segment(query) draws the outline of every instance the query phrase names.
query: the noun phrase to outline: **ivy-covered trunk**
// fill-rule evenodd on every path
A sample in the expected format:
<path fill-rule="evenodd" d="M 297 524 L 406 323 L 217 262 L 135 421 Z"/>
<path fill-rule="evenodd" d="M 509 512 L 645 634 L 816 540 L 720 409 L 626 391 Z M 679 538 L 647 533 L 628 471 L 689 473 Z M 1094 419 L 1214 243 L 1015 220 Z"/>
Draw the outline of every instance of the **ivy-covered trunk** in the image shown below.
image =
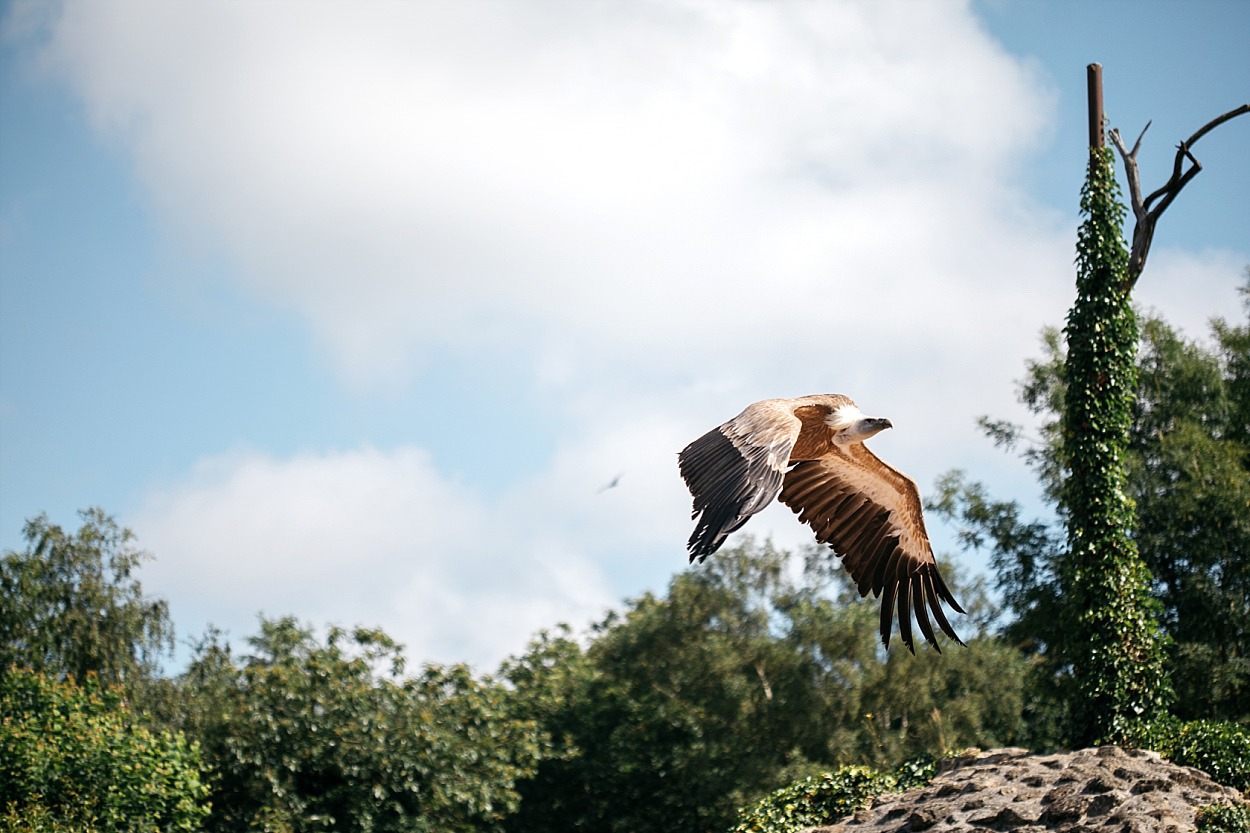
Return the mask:
<path fill-rule="evenodd" d="M 1088 174 L 1080 205 L 1085 218 L 1078 237 L 1077 297 L 1066 322 L 1068 349 L 1065 369 L 1064 460 L 1067 470 L 1061 498 L 1068 528 L 1069 553 L 1061 564 L 1060 579 L 1065 609 L 1064 644 L 1054 646 L 1071 675 L 1069 740 L 1073 743 L 1117 742 L 1131 722 L 1160 715 L 1170 700 L 1170 687 L 1163 665 L 1163 637 L 1156 618 L 1157 603 L 1150 596 L 1150 575 L 1138 554 L 1134 538 L 1135 506 L 1126 489 L 1125 453 L 1128 445 L 1136 382 L 1137 321 L 1131 302 L 1128 257 L 1121 231 L 1124 214 L 1109 148 L 1091 148 Z"/>

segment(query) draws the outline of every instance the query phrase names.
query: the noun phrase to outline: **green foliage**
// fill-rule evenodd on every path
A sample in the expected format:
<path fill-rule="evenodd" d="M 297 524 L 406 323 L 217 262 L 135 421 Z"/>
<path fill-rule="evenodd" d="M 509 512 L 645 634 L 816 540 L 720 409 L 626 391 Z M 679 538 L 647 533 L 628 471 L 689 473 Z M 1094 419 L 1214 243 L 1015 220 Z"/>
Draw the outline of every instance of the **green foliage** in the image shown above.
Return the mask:
<path fill-rule="evenodd" d="M 1129 720 L 1161 714 L 1171 698 L 1163 661 L 1163 641 L 1156 621 L 1157 609 L 1149 594 L 1151 577 L 1138 553 L 1134 537 L 1135 507 L 1127 487 L 1126 458 L 1137 384 L 1136 355 L 1138 332 L 1127 276 L 1127 253 L 1120 233 L 1125 208 L 1119 202 L 1110 149 L 1092 150 L 1081 206 L 1085 219 L 1078 238 L 1077 298 L 1067 320 L 1066 396 L 1063 417 L 1063 461 L 1068 472 L 1060 496 L 1067 522 L 1068 553 L 1058 565 L 1062 626 L 1052 647 L 1060 664 L 1072 668 L 1068 735 L 1077 743 L 1119 738 Z"/>
<path fill-rule="evenodd" d="M 155 733 L 133 724 L 118 690 L 101 686 L 90 676 L 82 687 L 14 666 L 0 676 L 0 826 L 0 830 L 92 831 L 197 831 L 209 810 L 204 801 L 209 791 L 201 779 L 199 748 L 177 733 Z"/>
<path fill-rule="evenodd" d="M 1231 327 L 1219 321 L 1214 324 L 1215 349 L 1185 342 L 1161 321 L 1147 321 L 1139 389 L 1140 407 L 1134 424 L 1130 476 L 1141 517 L 1139 546 L 1156 580 L 1156 590 L 1165 607 L 1163 622 L 1173 641 L 1170 657 L 1179 715 L 1186 718 L 1250 719 L 1250 531 L 1250 315 L 1245 327 Z"/>
<path fill-rule="evenodd" d="M 0 807 L 0 833 L 94 833 L 94 828 L 90 823 L 65 821 L 42 804 L 23 806 L 20 810 L 16 804 L 11 804 L 6 808 Z"/>
<path fill-rule="evenodd" d="M 507 673 L 523 698 L 532 698 L 538 680 L 537 698 L 546 704 L 543 726 L 578 750 L 577 758 L 544 763 L 536 779 L 524 785 L 521 812 L 507 823 L 510 830 L 722 830 L 745 791 L 761 790 L 797 743 L 799 727 L 782 716 L 812 713 L 811 692 L 805 685 L 804 659 L 773 636 L 769 602 L 783 586 L 783 555 L 767 548 L 751 560 L 730 554 L 703 571 L 692 571 L 674 581 L 666 600 L 647 595 L 633 602 L 624 614 L 613 614 L 598 627 L 594 640 L 584 653 L 565 643 L 541 642 Z M 551 696 L 552 675 L 536 673 L 553 651 L 564 651 L 563 690 Z"/>
<path fill-rule="evenodd" d="M 1139 510 L 1137 545 L 1154 578 L 1153 591 L 1163 605 L 1161 621 L 1172 641 L 1166 663 L 1178 695 L 1173 707 L 1179 717 L 1250 721 L 1250 486 L 1250 280 L 1244 288 L 1247 316 L 1239 327 L 1215 320 L 1209 343 L 1186 341 L 1158 317 L 1143 320 L 1136 400 L 1126 459 L 1127 487 Z M 1058 583 L 1058 566 L 1067 546 L 1063 532 L 1046 523 L 1024 520 L 1017 503 L 995 501 L 978 485 L 955 473 L 945 476 L 929 508 L 965 526 L 963 544 L 986 548 L 1004 601 L 1016 616 L 1003 630 L 1008 639 L 1036 656 L 1028 722 L 1032 732 L 1025 745 L 1041 748 L 1063 743 L 1064 697 L 1057 684 L 1065 679 L 1066 670 L 1050 646 L 1060 641 L 1067 623 L 1058 612 L 1069 602 Z M 1062 482 L 1060 420 L 1066 396 L 1065 359 L 1057 330 L 1045 331 L 1043 358 L 1030 362 L 1019 398 L 1042 420 L 1039 439 L 1028 441 L 1020 426 L 984 421 L 989 436 L 1012 449 L 1025 444 L 1025 455 L 1050 503 L 1057 501 Z"/>
<path fill-rule="evenodd" d="M 138 738 L 196 738 L 186 760 L 203 755 L 210 780 L 182 793 L 201 803 L 207 789 L 214 813 L 202 822 L 207 831 L 318 831 L 661 830 L 722 831 L 733 822 L 736 808 L 793 779 L 851 762 L 891 766 L 920 751 L 1011 742 L 1020 731 L 1025 663 L 1018 653 L 985 634 L 993 614 L 980 587 L 951 581 L 972 614 L 962 628 L 970 647 L 956 651 L 885 654 L 876 641 L 877 601 L 860 599 L 827 550 L 813 550 L 804 561 L 768 547 L 749 546 L 678 576 L 664 597 L 646 595 L 605 620 L 584 645 L 565 631 L 542 635 L 525 655 L 504 665 L 504 681 L 474 678 L 465 667 L 432 667 L 408 676 L 401 647 L 378 630 L 332 628 L 320 639 L 291 619 L 265 620 L 243 656 L 213 631 L 202 640 L 186 673 L 173 680 L 152 678 L 165 612 L 163 603 L 145 599 L 130 572 L 142 556 L 104 513 L 92 511 L 78 536 L 67 536 L 41 518 L 28 524 L 29 551 L 5 555 L 4 576 L 17 604 L 3 610 L 7 649 L 59 677 L 79 668 L 103 668 L 128 686 L 93 695 L 117 706 L 118 726 L 162 725 L 169 731 L 133 728 Z M 107 829 L 93 802 L 110 800 L 106 782 L 86 776 L 59 785 L 85 810 L 80 818 L 46 802 L 0 805 L 0 829 L 57 830 Z M 164 812 L 157 801 L 131 807 L 130 816 Z"/>
<path fill-rule="evenodd" d="M 530 775 L 547 752 L 546 739 L 533 723 L 509 714 L 509 694 L 501 686 L 474 678 L 465 666 L 427 667 L 418 677 L 405 677 L 402 649 L 379 630 L 331 628 L 323 645 L 306 629 L 290 619 L 262 620 L 260 634 L 250 640 L 254 654 L 236 663 L 229 648 L 212 635 L 202 644 L 183 682 L 189 700 L 185 712 L 188 729 L 203 738 L 206 756 L 216 770 L 209 830 L 480 831 L 497 829 L 501 819 L 518 807 L 517 780 Z"/>
<path fill-rule="evenodd" d="M 906 762 L 893 773 L 882 773 L 865 766 L 844 766 L 833 772 L 807 778 L 773 792 L 752 806 L 741 810 L 731 833 L 792 833 L 832 823 L 870 805 L 875 798 L 886 793 L 902 792 L 929 782 L 937 771 L 933 758 L 925 757 Z"/>
<path fill-rule="evenodd" d="M 905 791 L 928 784 L 936 775 L 938 771 L 938 760 L 931 755 L 925 754 L 905 761 L 894 770 L 893 775 L 897 783 L 898 790 Z"/>
<path fill-rule="evenodd" d="M 173 648 L 173 632 L 166 601 L 145 597 L 132 572 L 149 556 L 133 547 L 133 535 L 98 508 L 80 512 L 84 525 L 71 535 L 41 515 L 27 522 L 23 532 L 28 545 L 24 551 L 7 551 L 0 560 L 0 647 L 0 669 L 16 664 L 57 676 L 84 680 L 92 673 L 106 684 L 120 684 L 130 693 L 157 673 L 160 655 Z"/>
<path fill-rule="evenodd" d="M 876 796 L 891 791 L 895 785 L 893 779 L 868 767 L 849 766 L 821 776 L 810 777 L 775 792 L 742 813 L 739 822 L 731 829 L 732 833 L 788 833 L 830 823 L 869 805 Z"/>
<path fill-rule="evenodd" d="M 537 777 L 521 784 L 523 798 L 519 812 L 505 823 L 509 831 L 722 831 L 733 822 L 737 808 L 781 784 L 842 764 L 869 763 L 888 767 L 926 750 L 936 753 L 971 744 L 995 745 L 1012 741 L 1020 730 L 1025 663 L 1018 653 L 994 640 L 970 634 L 967 650 L 884 653 L 876 639 L 877 601 L 860 599 L 822 552 L 813 550 L 804 569 L 788 554 L 749 542 L 673 579 L 665 597 L 645 595 L 599 625 L 584 649 L 566 635 L 545 635 L 504 671 L 533 715 L 568 755 L 541 763 Z M 978 615 L 973 622 L 983 628 L 991 615 L 975 586 L 956 591 Z"/>
<path fill-rule="evenodd" d="M 1125 735 L 1124 743 L 1154 750 L 1175 763 L 1201 769 L 1219 783 L 1244 791 L 1250 791 L 1250 729 L 1235 723 L 1214 720 L 1182 721 L 1171 716 L 1131 725 Z"/>
<path fill-rule="evenodd" d="M 1196 818 L 1196 828 L 1199 833 L 1250 833 L 1250 805 L 1242 804 L 1213 804 L 1199 809 Z"/>

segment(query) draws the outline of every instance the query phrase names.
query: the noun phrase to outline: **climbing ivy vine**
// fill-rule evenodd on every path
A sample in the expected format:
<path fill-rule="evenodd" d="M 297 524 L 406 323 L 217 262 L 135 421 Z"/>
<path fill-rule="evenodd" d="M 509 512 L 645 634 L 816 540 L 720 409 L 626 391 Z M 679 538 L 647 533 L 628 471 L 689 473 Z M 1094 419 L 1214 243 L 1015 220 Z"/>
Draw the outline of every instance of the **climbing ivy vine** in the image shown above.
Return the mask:
<path fill-rule="evenodd" d="M 1161 714 L 1168 704 L 1171 690 L 1163 666 L 1164 638 L 1157 621 L 1157 604 L 1150 595 L 1150 575 L 1138 554 L 1134 538 L 1135 507 L 1126 487 L 1125 454 L 1128 445 L 1136 381 L 1137 320 L 1132 306 L 1128 258 L 1121 231 L 1125 213 L 1114 174 L 1111 150 L 1091 147 L 1088 174 L 1081 198 L 1082 222 L 1077 245 L 1077 298 L 1067 318 L 1066 396 L 1063 429 L 1064 464 L 1068 472 L 1060 498 L 1067 523 L 1069 554 L 1062 562 L 1059 575 L 1066 612 L 1063 644 L 1054 646 L 1070 674 L 1070 742 L 1119 741 L 1132 723 Z"/>

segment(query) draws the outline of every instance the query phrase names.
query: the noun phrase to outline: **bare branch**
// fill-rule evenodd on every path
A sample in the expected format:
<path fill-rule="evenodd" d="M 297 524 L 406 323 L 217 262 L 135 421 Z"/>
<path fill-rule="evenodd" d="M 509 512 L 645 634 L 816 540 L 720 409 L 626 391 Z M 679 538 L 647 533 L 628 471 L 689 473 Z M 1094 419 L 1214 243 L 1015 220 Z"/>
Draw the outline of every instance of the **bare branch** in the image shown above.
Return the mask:
<path fill-rule="evenodd" d="M 1112 129 L 1109 133 L 1110 138 L 1122 158 L 1124 166 L 1129 189 L 1130 201 L 1137 223 L 1141 222 L 1146 213 L 1141 196 L 1139 170 L 1137 162 L 1137 153 L 1140 147 L 1141 136 L 1130 153 L 1126 147 L 1118 129 Z M 1142 135 L 1146 132 L 1143 128 Z"/>
<path fill-rule="evenodd" d="M 1133 147 L 1132 154 L 1135 158 L 1143 139 L 1146 132 L 1152 124 L 1152 120 L 1149 120 L 1143 128 Z"/>
<path fill-rule="evenodd" d="M 1186 157 L 1190 162 L 1192 166 L 1177 177 L 1175 171 L 1172 179 L 1167 185 L 1147 198 L 1144 205 L 1149 210 L 1149 214 L 1155 221 L 1177 196 L 1182 188 L 1202 170 L 1202 166 L 1183 145 L 1178 148 L 1176 171 L 1179 171 L 1180 165 L 1179 160 Z M 1162 194 L 1162 201 L 1151 209 L 1151 203 Z"/>
<path fill-rule="evenodd" d="M 1191 147 L 1207 133 L 1216 127 L 1233 118 L 1250 112 L 1250 103 L 1247 103 L 1216 118 L 1201 128 L 1190 137 L 1184 144 L 1187 147 Z"/>
<path fill-rule="evenodd" d="M 1131 289 L 1143 270 L 1158 219 L 1180 192 L 1203 168 L 1191 151 L 1192 146 L 1210 131 L 1237 116 L 1250 112 L 1250 104 L 1244 104 L 1210 121 L 1178 146 L 1171 176 L 1166 183 L 1143 200 L 1141 196 L 1140 179 L 1136 157 L 1146 130 L 1150 125 L 1149 121 L 1131 151 L 1127 149 L 1117 129 L 1110 131 L 1110 136 L 1123 160 L 1129 188 L 1131 205 L 1136 221 L 1129 261 L 1127 289 Z M 1189 167 L 1184 167 L 1187 159 Z"/>

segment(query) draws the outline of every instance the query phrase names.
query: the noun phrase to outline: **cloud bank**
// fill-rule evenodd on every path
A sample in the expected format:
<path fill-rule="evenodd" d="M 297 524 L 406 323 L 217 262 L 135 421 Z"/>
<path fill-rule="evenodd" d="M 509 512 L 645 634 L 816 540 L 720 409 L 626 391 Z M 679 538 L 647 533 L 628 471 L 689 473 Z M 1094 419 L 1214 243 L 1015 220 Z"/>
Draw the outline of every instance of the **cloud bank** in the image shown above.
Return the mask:
<path fill-rule="evenodd" d="M 848 338 L 947 341 L 952 334 L 977 333 L 986 296 L 1018 308 L 1050 263 L 1037 261 L 1052 241 L 1019 227 L 1021 195 L 1012 188 L 1013 172 L 1046 129 L 1052 95 L 987 37 L 964 6 L 905 3 L 470 3 L 451 4 L 235 3 L 83 3 L 64 6 L 43 59 L 81 92 L 94 125 L 126 147 L 162 218 L 188 239 L 224 252 L 240 267 L 233 278 L 257 298 L 302 312 L 345 375 L 370 381 L 452 351 L 539 349 L 553 330 L 602 361 L 660 360 L 678 350 L 696 360 L 753 359 L 766 333 L 774 354 L 799 347 L 807 331 Z M 880 319 L 843 311 L 884 306 Z"/>
<path fill-rule="evenodd" d="M 564 559 L 561 543 L 528 535 L 509 510 L 488 505 L 470 490 L 438 474 L 420 449 L 405 447 L 386 452 L 365 448 L 347 452 L 304 454 L 283 461 L 256 452 L 239 452 L 204 460 L 186 480 L 152 497 L 133 520 L 146 548 L 162 555 L 145 567 L 145 581 L 165 589 L 189 636 L 211 623 L 230 628 L 235 639 L 253 632 L 257 612 L 270 616 L 293 614 L 313 623 L 382 624 L 420 659 L 450 661 L 497 659 L 500 644 L 520 652 L 529 635 L 566 617 L 583 623 L 601 614 L 613 600 L 600 574 L 580 558 Z"/>

